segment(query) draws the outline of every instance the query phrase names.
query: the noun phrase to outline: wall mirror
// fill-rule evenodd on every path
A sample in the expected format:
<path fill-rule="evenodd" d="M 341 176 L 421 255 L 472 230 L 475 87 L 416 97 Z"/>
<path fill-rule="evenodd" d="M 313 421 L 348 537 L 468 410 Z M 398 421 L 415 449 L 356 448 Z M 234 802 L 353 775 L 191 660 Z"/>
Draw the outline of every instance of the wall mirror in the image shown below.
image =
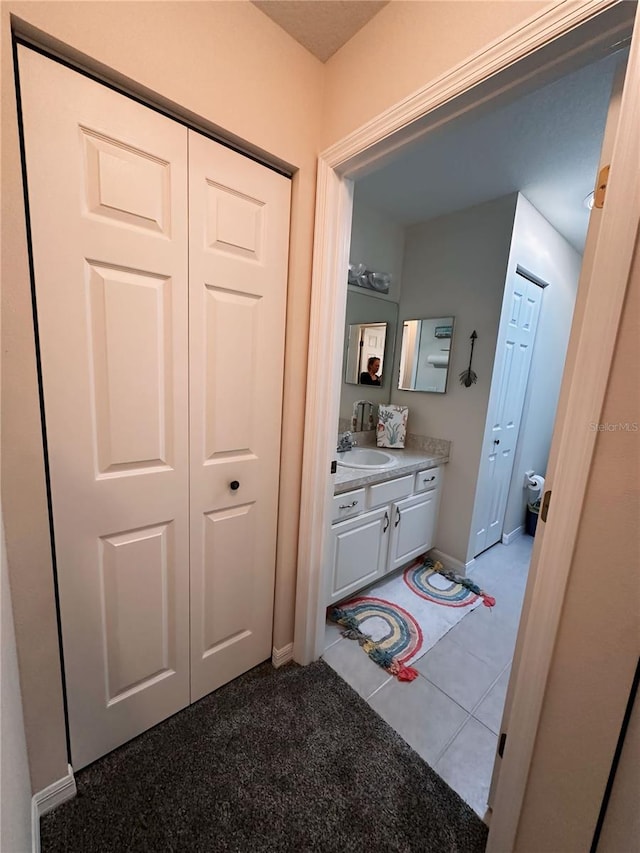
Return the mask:
<path fill-rule="evenodd" d="M 362 294 L 348 291 L 345 330 L 344 371 L 344 383 L 352 385 L 363 385 L 387 388 L 387 397 L 390 391 L 398 308 L 396 303 Z"/>
<path fill-rule="evenodd" d="M 446 391 L 450 359 L 450 354 L 453 337 L 454 317 L 449 317 L 403 320 L 403 326 L 398 388 L 402 390 L 442 393 Z"/>
<path fill-rule="evenodd" d="M 360 419 L 370 422 L 364 429 L 370 428 L 371 423 L 375 424 L 378 403 L 389 403 L 391 394 L 395 344 L 398 322 L 398 304 L 391 300 L 348 289 L 345 323 L 340 417 L 343 422 L 343 429 L 350 428 L 356 405 L 361 401 L 367 401 L 373 405 L 371 416 Z M 369 359 L 373 359 L 371 374 L 368 370 Z M 377 377 L 379 382 L 373 381 L 373 377 Z M 378 365 L 374 359 L 379 359 Z"/>

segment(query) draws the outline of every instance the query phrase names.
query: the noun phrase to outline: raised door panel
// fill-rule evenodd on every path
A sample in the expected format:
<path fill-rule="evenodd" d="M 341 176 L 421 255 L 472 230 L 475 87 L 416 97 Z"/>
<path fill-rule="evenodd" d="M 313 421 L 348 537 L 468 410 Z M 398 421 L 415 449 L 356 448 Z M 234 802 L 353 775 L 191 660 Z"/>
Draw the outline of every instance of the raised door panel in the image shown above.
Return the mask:
<path fill-rule="evenodd" d="M 176 123 L 97 83 L 21 46 L 19 60 L 35 283 L 72 759 L 77 770 L 185 706 L 189 702 L 188 396 L 187 235 L 187 131 Z"/>
<path fill-rule="evenodd" d="M 290 182 L 274 172 L 194 132 L 189 132 L 190 297 L 191 585 L 192 616 L 191 625 L 192 702 L 270 656 L 274 591 L 287 271 Z"/>
<path fill-rule="evenodd" d="M 400 501 L 392 506 L 391 516 L 392 520 L 390 556 L 388 571 L 399 568 L 415 557 L 425 552 L 432 546 L 436 515 L 436 502 L 437 492 L 433 491 L 426 494 Z"/>
<path fill-rule="evenodd" d="M 481 461 L 472 525 L 473 533 L 473 554 L 477 555 L 500 540 L 521 420 L 542 297 L 543 289 L 514 272 L 506 288 L 496 351 L 484 443 L 484 455 Z"/>
<path fill-rule="evenodd" d="M 387 508 L 370 512 L 351 520 L 333 525 L 331 535 L 332 548 L 331 563 L 332 568 L 328 603 L 334 603 L 372 582 L 383 574 L 386 566 L 388 542 L 389 516 Z"/>

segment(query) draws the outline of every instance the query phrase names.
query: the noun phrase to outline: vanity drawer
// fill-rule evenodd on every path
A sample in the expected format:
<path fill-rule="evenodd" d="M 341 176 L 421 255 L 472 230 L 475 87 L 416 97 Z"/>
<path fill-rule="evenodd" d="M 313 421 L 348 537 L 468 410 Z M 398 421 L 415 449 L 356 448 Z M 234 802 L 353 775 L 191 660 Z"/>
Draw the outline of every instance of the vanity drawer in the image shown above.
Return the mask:
<path fill-rule="evenodd" d="M 438 484 L 440 480 L 440 468 L 434 467 L 417 472 L 415 476 L 415 485 L 414 490 L 416 493 L 421 492 L 435 488 Z"/>
<path fill-rule="evenodd" d="M 368 508 L 372 508 L 393 502 L 394 501 L 412 494 L 414 482 L 414 475 L 410 475 L 399 478 L 373 485 L 368 488 L 367 503 Z"/>
<path fill-rule="evenodd" d="M 365 506 L 365 489 L 359 489 L 334 496 L 333 500 L 332 515 L 332 522 L 349 518 L 358 514 L 364 510 Z"/>

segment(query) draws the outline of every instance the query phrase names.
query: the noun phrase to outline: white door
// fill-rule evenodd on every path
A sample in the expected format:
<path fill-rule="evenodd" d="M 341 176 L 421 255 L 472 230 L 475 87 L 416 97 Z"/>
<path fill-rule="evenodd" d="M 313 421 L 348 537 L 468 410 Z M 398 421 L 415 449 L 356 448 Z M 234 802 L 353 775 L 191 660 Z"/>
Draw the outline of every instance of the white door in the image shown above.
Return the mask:
<path fill-rule="evenodd" d="M 71 746 L 74 767 L 80 768 L 185 706 L 189 701 L 189 638 L 187 210 L 187 132 L 183 127 L 129 99 L 21 46 L 19 56 L 38 320 Z"/>
<path fill-rule="evenodd" d="M 189 130 L 190 304 L 191 565 L 191 697 L 193 702 L 271 655 L 280 443 L 290 192 L 290 180 L 196 133 Z"/>
<path fill-rule="evenodd" d="M 474 556 L 500 541 L 519 430 L 543 291 L 541 287 L 514 271 L 510 276 L 505 290 L 499 328 L 488 409 L 472 525 L 472 540 Z"/>
<path fill-rule="evenodd" d="M 290 190 L 288 179 L 22 46 L 20 64 L 39 331 L 73 766 L 82 767 L 270 656 L 274 587 Z"/>

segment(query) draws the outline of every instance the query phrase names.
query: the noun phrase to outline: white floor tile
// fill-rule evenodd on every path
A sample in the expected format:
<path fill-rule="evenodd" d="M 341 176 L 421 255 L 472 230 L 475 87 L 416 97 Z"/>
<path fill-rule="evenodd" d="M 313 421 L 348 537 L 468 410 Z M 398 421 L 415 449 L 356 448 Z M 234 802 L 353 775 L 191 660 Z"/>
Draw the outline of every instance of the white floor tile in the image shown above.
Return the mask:
<path fill-rule="evenodd" d="M 372 696 L 369 703 L 407 742 L 424 759 L 433 767 L 439 756 L 467 719 L 468 713 L 436 687 L 424 678 L 419 677 L 411 682 L 400 682 L 394 678 Z"/>
<path fill-rule="evenodd" d="M 497 743 L 497 736 L 474 718 L 469 718 L 462 729 L 437 762 L 434 769 L 474 810 L 481 818 L 487 810 L 487 802 Z"/>
<path fill-rule="evenodd" d="M 327 619 L 325 630 L 325 637 L 324 648 L 325 650 L 335 643 L 342 639 L 341 631 L 344 630 L 342 626 L 328 620 Z"/>
<path fill-rule="evenodd" d="M 533 542 L 530 536 L 517 537 L 509 546 L 498 544 L 477 558 L 469 577 L 497 599 L 495 608 L 479 607 L 467 615 L 426 654 L 414 664 L 421 674 L 414 682 L 399 682 L 371 661 L 356 642 L 341 638 L 339 625 L 328 624 L 325 636 L 326 647 L 324 659 L 447 781 L 480 816 L 484 818 L 499 728 L 501 720 Z"/>
<path fill-rule="evenodd" d="M 451 640 L 447 634 L 425 655 L 415 662 L 414 666 L 430 681 L 466 710 L 470 712 L 489 689 L 500 673 L 503 665 L 493 662 L 487 662 Z"/>
<path fill-rule="evenodd" d="M 496 608 L 479 607 L 451 629 L 447 635 L 448 639 L 470 652 L 487 663 L 498 667 L 498 671 L 509 663 L 512 659 L 517 631 L 516 625 Z"/>
<path fill-rule="evenodd" d="M 473 716 L 496 734 L 498 734 L 503 712 L 510 674 L 510 667 L 507 667 L 502 673 L 499 678 L 478 706 L 474 711 Z"/>
<path fill-rule="evenodd" d="M 338 642 L 327 648 L 321 657 L 361 696 L 366 699 L 383 684 L 392 678 L 388 673 L 369 658 L 356 641 L 342 638 Z"/>

